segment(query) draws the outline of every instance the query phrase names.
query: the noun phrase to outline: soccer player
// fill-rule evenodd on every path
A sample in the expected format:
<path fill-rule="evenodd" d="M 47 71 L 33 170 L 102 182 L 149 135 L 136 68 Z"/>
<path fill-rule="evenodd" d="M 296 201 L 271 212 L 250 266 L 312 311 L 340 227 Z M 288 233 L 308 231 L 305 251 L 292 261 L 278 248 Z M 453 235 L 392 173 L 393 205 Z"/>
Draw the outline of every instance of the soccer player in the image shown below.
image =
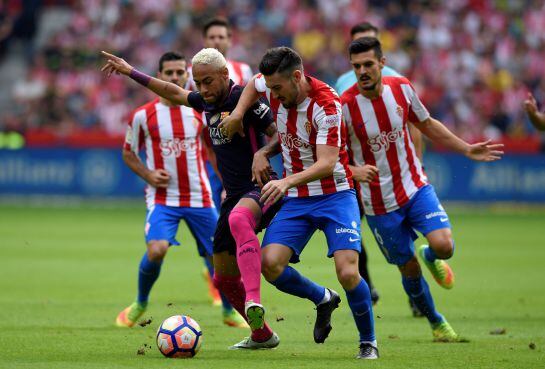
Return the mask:
<path fill-rule="evenodd" d="M 440 122 L 431 117 L 407 79 L 403 77 L 382 77 L 381 72 L 385 62 L 379 40 L 373 37 L 365 37 L 353 41 L 349 47 L 350 61 L 358 81 L 342 95 L 343 112 L 349 135 L 349 145 L 355 160 L 355 173 L 367 164 L 377 168 L 376 176 L 370 184 L 363 183 L 361 194 L 368 224 L 381 250 L 389 263 L 396 265 L 401 273 L 403 286 L 406 292 L 428 319 L 436 340 L 449 342 L 458 341 L 459 337 L 447 321 L 436 309 L 428 285 L 422 275 L 420 264 L 415 256 L 414 241 L 417 237 L 415 230 L 423 234 L 430 246 L 423 245 L 418 250 L 419 256 L 440 286 L 449 289 L 454 286 L 454 273 L 445 261 L 453 255 L 454 247 L 448 215 L 437 198 L 433 186 L 429 184 L 415 151 L 408 129 L 408 124 L 413 124 L 432 141 L 477 161 L 493 161 L 501 158 L 503 145 L 486 143 L 468 144 L 453 134 Z"/>
<path fill-rule="evenodd" d="M 190 106 L 200 112 L 204 112 L 204 120 L 207 125 L 220 172 L 227 195 L 222 204 L 213 242 L 214 281 L 219 290 L 226 295 L 231 303 L 247 320 L 252 330 L 252 335 L 231 347 L 233 349 L 248 349 L 273 348 L 279 345 L 279 338 L 266 323 L 264 318 L 265 310 L 260 301 L 261 255 L 260 244 L 255 232 L 265 227 L 270 219 L 277 211 L 279 205 L 267 206 L 260 200 L 260 189 L 252 180 L 252 161 L 254 153 L 263 145 L 264 134 L 271 136 L 276 135 L 276 127 L 268 105 L 262 101 L 255 102 L 243 118 L 244 137 L 235 137 L 229 140 L 217 126 L 235 108 L 243 88 L 230 80 L 225 58 L 217 49 L 205 48 L 195 55 L 192 60 L 194 81 L 199 92 L 192 92 L 172 83 L 148 76 L 136 70 L 122 59 L 110 54 L 103 52 L 108 61 L 102 69 L 109 75 L 114 72 L 128 76 L 160 96 L 178 105 Z"/>
<path fill-rule="evenodd" d="M 330 322 L 332 312 L 339 306 L 340 298 L 336 292 L 317 284 L 303 276 L 288 264 L 298 262 L 301 253 L 315 231 L 322 230 L 326 236 L 328 247 L 327 255 L 334 258 L 338 280 L 344 289 L 360 336 L 360 347 L 357 357 L 364 359 L 378 359 L 371 299 L 369 287 L 358 271 L 358 256 L 361 249 L 359 212 L 345 148 L 345 132 L 343 128 L 340 99 L 333 89 L 323 82 L 304 74 L 301 57 L 293 50 L 287 47 L 276 47 L 268 50 L 260 62 L 259 69 L 261 73 L 254 77 L 245 88 L 236 109 L 232 113 L 230 119 L 224 120 L 221 127 L 230 136 L 243 132 L 241 123 L 243 115 L 262 94 L 266 96 L 275 115 L 279 140 L 266 146 L 256 154 L 263 162 L 281 146 L 286 176 L 279 180 L 269 180 L 267 171 L 255 172 L 253 177 L 260 178 L 260 183 L 265 183 L 262 189 L 262 200 L 269 204 L 277 202 L 287 193 L 287 199 L 267 229 L 263 241 L 263 273 L 266 279 L 281 291 L 312 301 L 317 307 L 317 318 L 314 329 L 314 339 L 316 343 L 323 343 L 332 329 Z"/>
<path fill-rule="evenodd" d="M 543 131 L 545 131 L 545 113 L 539 111 L 537 107 L 537 103 L 535 99 L 531 93 L 528 93 L 528 98 L 524 102 L 524 107 L 527 113 L 530 120 L 536 129 Z"/>
<path fill-rule="evenodd" d="M 202 29 L 203 43 L 204 48 L 214 48 L 221 52 L 226 59 L 229 76 L 236 85 L 244 86 L 253 75 L 251 68 L 248 64 L 238 61 L 227 59 L 227 55 L 232 45 L 232 38 L 231 27 L 228 21 L 223 18 L 217 17 L 206 22 Z M 212 197 L 217 209 L 221 208 L 222 195 L 224 197 L 224 190 L 220 179 L 216 174 L 211 163 L 207 160 L 206 165 L 209 176 L 212 192 Z M 210 294 L 214 304 L 218 304 L 219 295 L 208 272 L 205 269 L 204 275 L 209 285 Z M 192 77 L 192 66 L 189 67 L 189 78 L 186 86 L 193 91 L 197 90 Z"/>
<path fill-rule="evenodd" d="M 211 190 L 201 153 L 203 144 L 201 137 L 203 128 L 201 114 L 190 108 L 174 104 L 163 98 L 158 98 L 136 109 L 133 113 L 128 126 L 123 152 L 123 159 L 129 168 L 147 182 L 146 194 L 147 212 L 145 228 L 147 251 L 141 259 L 138 278 L 138 293 L 137 300 L 117 315 L 116 324 L 122 327 L 132 327 L 146 310 L 150 292 L 160 273 L 162 262 L 170 245 L 179 245 L 175 238 L 180 221 L 185 220 L 197 243 L 199 252 L 212 276 L 214 272 L 212 262 L 212 241 L 218 217 L 211 198 Z M 184 56 L 175 52 L 167 52 L 159 59 L 158 79 L 183 86 L 187 79 L 186 61 Z M 229 326 L 240 327 L 248 327 L 243 318 L 232 308 L 227 299 L 223 297 L 223 322 Z M 145 146 L 146 164 L 140 161 L 138 153 Z"/>
<path fill-rule="evenodd" d="M 350 33 L 352 41 L 362 37 L 373 37 L 378 38 L 379 35 L 378 28 L 368 22 L 365 22 L 354 25 L 351 29 Z M 379 298 L 379 294 L 375 289 L 371 281 L 367 265 L 368 258 L 365 249 L 362 244 L 362 252 L 359 259 L 359 269 L 360 273 L 370 286 L 373 303 L 377 302 Z M 357 82 L 356 75 L 352 69 L 339 77 L 335 85 L 335 89 L 339 95 L 342 95 L 347 89 L 351 87 Z M 423 156 L 423 142 L 421 132 L 415 127 L 410 124 L 409 131 L 418 157 L 422 162 Z M 367 178 L 366 173 L 367 170 L 373 171 L 375 169 L 370 166 L 353 171 L 353 178 L 358 182 L 363 182 Z M 382 72 L 382 76 L 394 76 L 401 77 L 401 75 L 391 67 L 384 65 Z M 413 316 L 418 317 L 422 317 L 423 315 L 411 299 L 408 299 Z M 356 183 L 356 189 L 358 193 L 361 187 Z M 364 208 L 360 200 L 360 210 Z M 363 211 L 361 215 L 363 217 Z"/>

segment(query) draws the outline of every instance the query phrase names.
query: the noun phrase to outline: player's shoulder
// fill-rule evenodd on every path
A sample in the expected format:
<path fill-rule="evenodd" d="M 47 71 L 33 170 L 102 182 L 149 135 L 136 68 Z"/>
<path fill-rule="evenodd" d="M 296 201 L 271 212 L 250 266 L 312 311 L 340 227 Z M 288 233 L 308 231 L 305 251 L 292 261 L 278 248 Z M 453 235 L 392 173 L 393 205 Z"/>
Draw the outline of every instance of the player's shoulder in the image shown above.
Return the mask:
<path fill-rule="evenodd" d="M 135 118 L 137 116 L 144 115 L 142 116 L 147 116 L 152 107 L 160 100 L 156 98 L 141 105 L 135 109 L 132 110 L 129 116 L 130 116 L 130 121 L 132 122 Z"/>
<path fill-rule="evenodd" d="M 250 68 L 249 64 L 240 61 L 228 59 L 227 62 L 234 66 L 238 66 L 242 68 Z"/>
<path fill-rule="evenodd" d="M 336 102 L 340 102 L 339 96 L 335 90 L 330 86 L 326 83 L 322 81 L 312 77 L 308 77 L 310 80 L 311 90 L 310 97 L 314 100 L 316 104 L 320 105 L 333 104 Z"/>
<path fill-rule="evenodd" d="M 357 83 L 355 83 L 344 92 L 343 93 L 340 98 L 343 105 L 346 104 L 350 103 L 359 93 L 359 91 L 357 87 Z"/>
<path fill-rule="evenodd" d="M 403 76 L 383 76 L 382 79 L 383 84 L 388 85 L 401 85 L 405 84 L 409 85 L 411 84 L 408 78 L 407 78 Z"/>

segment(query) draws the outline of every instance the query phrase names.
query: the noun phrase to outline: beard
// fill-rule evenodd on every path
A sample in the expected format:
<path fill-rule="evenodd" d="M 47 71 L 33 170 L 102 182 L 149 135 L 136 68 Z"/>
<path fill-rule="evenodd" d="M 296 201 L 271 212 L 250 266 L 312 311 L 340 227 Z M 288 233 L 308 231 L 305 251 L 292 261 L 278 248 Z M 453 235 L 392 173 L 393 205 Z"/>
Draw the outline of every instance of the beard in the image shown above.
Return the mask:
<path fill-rule="evenodd" d="M 362 86 L 362 89 L 368 91 L 376 90 L 375 89 L 377 85 L 378 83 L 378 82 L 371 85 L 366 86 Z"/>

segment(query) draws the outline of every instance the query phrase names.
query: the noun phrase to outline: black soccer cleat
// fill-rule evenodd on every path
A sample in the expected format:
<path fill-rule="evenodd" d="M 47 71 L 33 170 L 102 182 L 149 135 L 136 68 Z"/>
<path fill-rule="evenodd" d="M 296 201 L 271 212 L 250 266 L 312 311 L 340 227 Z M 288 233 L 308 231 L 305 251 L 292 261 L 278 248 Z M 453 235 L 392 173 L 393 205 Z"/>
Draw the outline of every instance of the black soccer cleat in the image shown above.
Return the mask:
<path fill-rule="evenodd" d="M 378 349 L 371 344 L 369 343 L 360 343 L 359 351 L 356 357 L 358 359 L 377 359 L 379 358 L 379 354 Z"/>
<path fill-rule="evenodd" d="M 317 315 L 314 328 L 314 341 L 317 343 L 324 343 L 332 329 L 331 322 L 331 316 L 334 310 L 340 305 L 341 299 L 339 295 L 334 291 L 328 288 L 331 296 L 330 300 L 317 306 Z"/>
<path fill-rule="evenodd" d="M 424 315 L 423 313 L 414 302 L 410 297 L 409 299 L 409 305 L 412 312 L 413 317 L 417 317 L 416 318 L 420 317 L 424 317 Z"/>
<path fill-rule="evenodd" d="M 370 288 L 370 292 L 371 296 L 372 305 L 376 305 L 380 297 L 377 290 L 374 288 Z"/>

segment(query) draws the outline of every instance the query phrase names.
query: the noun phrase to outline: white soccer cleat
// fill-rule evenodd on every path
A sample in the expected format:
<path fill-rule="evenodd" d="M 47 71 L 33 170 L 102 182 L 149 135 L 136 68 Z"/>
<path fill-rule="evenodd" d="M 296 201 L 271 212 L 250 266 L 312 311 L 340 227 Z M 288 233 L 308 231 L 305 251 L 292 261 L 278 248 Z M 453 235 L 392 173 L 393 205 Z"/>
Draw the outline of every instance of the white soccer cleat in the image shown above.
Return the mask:
<path fill-rule="evenodd" d="M 231 350 L 246 349 L 254 350 L 261 349 L 274 349 L 279 345 L 280 341 L 278 336 L 274 331 L 273 334 L 267 341 L 262 342 L 258 342 L 254 341 L 251 337 L 247 337 L 240 342 L 228 348 Z"/>

